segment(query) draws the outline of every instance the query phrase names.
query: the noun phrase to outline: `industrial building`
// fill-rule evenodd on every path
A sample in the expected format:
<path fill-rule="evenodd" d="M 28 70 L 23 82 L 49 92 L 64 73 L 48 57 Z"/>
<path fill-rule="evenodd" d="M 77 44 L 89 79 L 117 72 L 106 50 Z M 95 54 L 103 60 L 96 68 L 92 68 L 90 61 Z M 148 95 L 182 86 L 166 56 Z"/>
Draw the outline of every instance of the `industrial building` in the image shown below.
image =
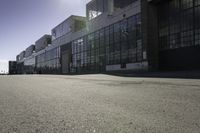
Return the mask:
<path fill-rule="evenodd" d="M 17 56 L 17 65 L 18 73 L 44 73 L 65 74 L 88 73 L 98 73 L 118 71 L 146 71 L 169 70 L 189 70 L 200 69 L 200 62 L 198 61 L 200 58 L 200 0 L 115 0 L 91 0 L 86 6 L 86 17 L 76 16 L 72 15 L 53 29 L 52 30 L 51 35 L 46 35 L 37 41 L 36 41 L 34 51 L 32 46 Z M 26 66 L 31 66 L 27 71 Z"/>
<path fill-rule="evenodd" d="M 12 75 L 13 74 L 17 74 L 17 62 L 15 61 L 9 61 L 8 66 L 9 64 L 9 72 L 8 73 Z"/>

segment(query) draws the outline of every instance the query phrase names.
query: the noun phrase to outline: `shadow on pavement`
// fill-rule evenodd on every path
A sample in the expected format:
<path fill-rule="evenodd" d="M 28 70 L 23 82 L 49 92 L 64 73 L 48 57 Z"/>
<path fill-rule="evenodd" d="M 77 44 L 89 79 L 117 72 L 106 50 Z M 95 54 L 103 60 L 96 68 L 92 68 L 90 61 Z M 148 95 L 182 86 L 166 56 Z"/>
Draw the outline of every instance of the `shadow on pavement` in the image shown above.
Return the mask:
<path fill-rule="evenodd" d="M 167 71 L 151 72 L 131 72 L 133 71 L 125 72 L 114 72 L 107 73 L 105 74 L 109 75 L 124 77 L 139 77 L 154 78 L 176 78 L 191 79 L 200 79 L 200 70 L 196 71 Z"/>

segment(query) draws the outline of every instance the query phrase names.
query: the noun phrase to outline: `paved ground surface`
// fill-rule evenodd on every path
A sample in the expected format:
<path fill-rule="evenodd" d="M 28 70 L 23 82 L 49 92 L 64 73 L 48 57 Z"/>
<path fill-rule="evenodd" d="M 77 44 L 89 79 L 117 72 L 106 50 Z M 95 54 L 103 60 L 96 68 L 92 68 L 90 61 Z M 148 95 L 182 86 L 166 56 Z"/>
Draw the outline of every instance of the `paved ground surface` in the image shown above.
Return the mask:
<path fill-rule="evenodd" d="M 105 133 L 188 133 L 200 133 L 200 80 L 194 79 L 141 78 L 119 77 L 104 75 L 69 76 L 42 76 L 34 75 L 32 76 L 0 76 L 0 133 L 80 133 L 90 132 Z"/>

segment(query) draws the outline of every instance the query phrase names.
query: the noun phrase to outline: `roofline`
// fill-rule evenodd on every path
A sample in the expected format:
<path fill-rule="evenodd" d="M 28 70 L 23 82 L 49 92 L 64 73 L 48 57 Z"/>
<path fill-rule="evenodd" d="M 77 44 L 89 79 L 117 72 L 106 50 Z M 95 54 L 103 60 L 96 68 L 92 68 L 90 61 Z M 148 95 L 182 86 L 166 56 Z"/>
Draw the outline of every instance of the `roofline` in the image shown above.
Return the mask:
<path fill-rule="evenodd" d="M 26 50 L 32 46 L 35 46 L 35 44 L 32 44 L 26 48 Z"/>
<path fill-rule="evenodd" d="M 41 39 L 46 36 L 51 36 L 51 37 L 53 36 L 49 34 L 45 34 L 41 37 L 36 41 L 35 40 L 35 45 L 36 47 L 36 42 L 37 42 Z"/>
<path fill-rule="evenodd" d="M 94 1 L 96 0 L 90 0 L 86 5 L 86 6 Z"/>
<path fill-rule="evenodd" d="M 58 27 L 71 18 L 75 17 L 86 18 L 85 16 L 74 15 L 70 15 L 69 17 L 64 20 L 52 29 L 51 31 Z"/>

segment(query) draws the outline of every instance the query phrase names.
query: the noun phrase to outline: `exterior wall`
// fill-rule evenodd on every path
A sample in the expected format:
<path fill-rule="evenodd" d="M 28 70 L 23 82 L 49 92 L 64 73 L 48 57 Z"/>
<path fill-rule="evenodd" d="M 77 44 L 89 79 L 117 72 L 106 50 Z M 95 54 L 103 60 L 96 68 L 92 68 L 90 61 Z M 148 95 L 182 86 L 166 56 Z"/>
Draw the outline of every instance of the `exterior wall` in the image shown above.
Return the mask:
<path fill-rule="evenodd" d="M 23 68 L 24 70 L 24 63 L 25 55 L 25 51 L 23 51 L 18 55 L 17 55 L 16 59 L 17 57 L 17 74 L 23 74 L 24 73 Z"/>
<path fill-rule="evenodd" d="M 15 61 L 9 61 L 9 74 L 17 74 L 17 62 Z"/>
<path fill-rule="evenodd" d="M 142 62 L 136 63 L 127 63 L 125 68 L 122 68 L 121 64 L 119 65 L 120 64 L 116 65 L 107 65 L 106 67 L 106 71 L 122 71 L 126 70 L 139 71 L 147 71 L 148 69 L 148 62 L 146 61 Z"/>
<path fill-rule="evenodd" d="M 52 40 L 54 40 L 66 34 L 68 34 L 72 32 L 73 31 L 72 26 L 73 20 L 69 18 L 67 19 L 53 29 L 52 30 Z"/>
<path fill-rule="evenodd" d="M 61 63 L 61 68 L 62 74 L 66 74 L 70 73 L 70 68 L 72 60 L 72 53 L 71 42 L 70 44 L 62 45 L 61 48 L 61 61 L 60 59 Z"/>
<path fill-rule="evenodd" d="M 25 57 L 28 57 L 32 55 L 35 50 L 35 45 L 32 45 L 28 47 L 25 52 Z"/>
<path fill-rule="evenodd" d="M 124 19 L 124 14 L 126 19 L 127 18 L 133 15 L 137 14 L 141 12 L 141 7 L 140 0 L 137 1 L 133 2 L 132 4 L 122 9 L 117 10 L 111 13 L 110 12 L 106 12 L 96 18 L 93 19 L 88 22 L 88 29 L 90 32 L 91 33 L 104 27 L 108 26 L 117 22 Z"/>
<path fill-rule="evenodd" d="M 131 54 L 131 49 L 127 52 L 128 50 L 121 51 L 121 47 L 122 49 L 124 44 L 128 46 L 129 40 L 132 41 L 131 39 L 135 36 L 133 32 L 128 29 L 127 24 L 131 25 L 131 23 L 135 23 L 133 19 L 128 21 L 128 19 L 139 14 L 140 14 L 141 7 L 140 4 L 140 0 L 137 1 L 135 1 L 130 5 L 122 9 L 119 9 L 111 13 L 108 8 L 108 10 L 104 10 L 102 14 L 95 18 L 89 21 L 88 20 L 87 26 L 86 28 L 78 32 L 67 34 L 64 35 L 59 38 L 58 38 L 53 41 L 53 45 L 60 46 L 71 43 L 72 41 L 72 61 L 71 72 L 93 72 L 106 71 L 106 64 L 109 65 L 109 57 L 110 53 L 108 47 L 106 52 L 106 45 L 102 42 L 97 42 L 101 44 L 94 44 L 94 46 L 92 46 L 91 42 L 87 42 L 91 39 L 88 39 L 95 34 L 99 34 L 100 32 L 104 32 L 106 28 L 109 29 L 114 30 L 114 24 L 120 26 L 118 27 L 119 29 L 115 32 L 119 32 L 119 37 L 118 35 L 117 39 L 121 38 L 122 40 L 119 40 L 118 44 L 119 50 L 118 49 L 119 56 L 117 60 L 119 60 L 117 64 L 121 67 L 121 63 L 125 62 L 126 66 L 128 66 L 127 70 L 132 69 L 139 69 L 136 67 L 132 67 L 131 63 L 134 62 L 142 62 L 142 60 L 146 61 L 146 55 L 142 51 L 138 52 L 137 52 L 139 47 L 137 46 L 140 46 L 140 50 L 142 50 L 142 40 L 137 38 L 138 42 L 134 42 L 135 46 L 134 45 L 136 53 L 132 53 L 133 54 L 129 56 L 135 56 L 131 58 L 136 58 L 131 61 L 130 60 L 131 57 L 128 57 L 129 54 L 123 56 L 127 56 L 127 61 L 124 61 L 121 59 L 124 52 L 129 53 Z M 95 61 L 93 61 L 91 53 L 91 52 L 95 50 L 89 49 L 92 47 L 98 47 L 95 51 L 95 55 L 99 54 L 100 50 L 101 52 L 104 48 L 103 53 L 100 53 L 102 55 L 95 56 Z M 126 34 L 120 32 L 126 32 L 126 30 L 128 30 L 133 33 L 131 33 L 128 38 L 126 37 L 124 38 L 122 34 Z M 76 53 L 73 49 L 80 49 L 78 55 L 77 50 Z M 145 70 L 147 69 L 141 66 L 141 69 Z M 82 44 L 78 44 L 75 42 L 81 43 L 80 40 L 82 40 Z M 95 41 L 101 41 L 103 40 L 98 40 L 99 38 L 95 38 L 98 39 Z M 122 23 L 127 23 L 125 26 L 121 26 L 125 24 Z M 107 69 L 108 72 L 112 69 Z M 123 45 L 122 41 L 125 41 Z M 134 49 L 132 49 L 132 52 L 134 52 Z M 121 68 L 117 69 L 121 71 Z M 96 40 L 91 40 L 92 42 Z M 141 25 L 141 22 L 138 24 Z M 114 36 L 114 32 L 112 35 Z M 141 59 L 138 58 L 139 56 Z M 138 31 L 133 31 L 136 32 Z M 105 36 L 104 34 L 103 37 Z M 80 45 L 78 46 L 75 45 Z M 102 70 L 99 69 L 104 69 Z"/>
<path fill-rule="evenodd" d="M 72 42 L 72 66 L 76 71 L 77 72 L 87 71 L 96 72 L 101 72 L 101 68 L 105 68 L 107 64 L 107 66 L 116 65 L 121 66 L 125 66 L 124 70 L 129 70 L 130 68 L 125 67 L 130 65 L 128 64 L 135 63 L 145 61 L 145 58 L 143 56 L 142 44 L 141 35 L 141 21 L 140 14 L 137 14 L 116 23 L 110 25 L 94 32 L 84 36 Z M 121 70 L 122 67 L 121 67 L 117 70 Z M 107 69 L 108 72 L 112 69 Z M 142 66 L 141 69 L 143 69 Z"/>
<path fill-rule="evenodd" d="M 23 61 L 21 62 L 23 62 L 25 57 L 25 51 L 22 51 L 19 55 L 19 62 Z"/>
<path fill-rule="evenodd" d="M 196 0 L 180 1 L 182 0 L 129 0 L 125 1 L 115 0 L 93 0 L 87 4 L 87 18 L 78 16 L 71 16 L 53 29 L 52 32 L 52 44 L 49 43 L 50 35 L 46 35 L 37 41 L 36 42 L 36 52 L 31 56 L 30 49 L 27 49 L 27 55 L 24 51 L 17 56 L 17 66 L 19 66 L 20 73 L 24 73 L 23 69 L 27 66 L 36 66 L 31 70 L 39 73 L 53 73 L 57 74 L 62 73 L 94 73 L 110 71 L 123 71 L 127 70 L 136 71 L 144 70 L 142 71 L 165 69 L 175 69 L 179 70 L 192 69 L 200 69 L 200 63 L 196 61 L 200 58 L 200 22 L 200 3 Z M 123 6 L 130 2 L 132 4 L 125 6 Z M 35 63 L 32 62 L 35 58 Z"/>
<path fill-rule="evenodd" d="M 24 62 L 20 61 L 22 62 L 17 62 L 17 74 L 24 74 L 25 73 L 24 68 Z"/>
<path fill-rule="evenodd" d="M 50 44 L 51 44 L 51 35 L 44 35 L 44 36 L 35 42 L 35 51 L 37 52 L 45 48 Z"/>
<path fill-rule="evenodd" d="M 27 57 L 24 61 L 24 71 L 23 69 L 24 73 L 28 74 L 32 74 L 35 73 L 35 56 L 33 53 L 31 56 Z"/>
<path fill-rule="evenodd" d="M 169 1 L 163 1 L 157 4 L 159 24 L 158 22 L 159 34 L 158 33 L 159 38 L 159 55 L 160 61 L 159 65 L 160 69 L 169 70 L 179 70 L 196 69 L 200 69 L 200 64 L 198 61 L 200 58 L 200 48 L 199 50 L 200 44 L 200 4 L 199 0 L 173 0 Z"/>
<path fill-rule="evenodd" d="M 157 8 L 155 4 L 146 0 L 141 0 L 141 6 L 142 26 L 142 34 L 143 46 L 145 53 L 143 54 L 146 54 L 149 66 L 149 70 L 151 71 L 158 70 L 158 60 L 159 62 L 158 53 L 159 48 L 158 45 L 158 26 L 157 21 L 158 23 L 157 16 Z"/>
<path fill-rule="evenodd" d="M 122 10 L 123 9 L 114 12 L 111 14 L 108 12 L 106 12 L 103 14 L 94 19 L 87 22 L 87 27 L 84 29 L 80 30 L 80 31 L 69 34 L 66 34 L 60 37 L 55 40 L 53 40 L 52 44 L 55 45 L 59 46 L 72 42 L 72 41 L 82 37 L 90 33 L 92 33 L 100 29 L 115 23 L 119 21 L 124 19 L 123 15 L 126 14 L 126 18 L 127 18 L 133 15 L 140 13 L 141 9 L 140 2 L 140 0 L 139 0 L 135 2 Z"/>
<path fill-rule="evenodd" d="M 16 61 L 19 62 L 19 55 L 16 56 Z"/>
<path fill-rule="evenodd" d="M 61 37 L 65 35 L 69 35 L 82 29 L 85 28 L 86 24 L 86 19 L 85 17 L 77 16 L 72 15 L 57 26 L 56 27 L 52 29 L 52 40 L 54 44 L 54 41 Z"/>
<path fill-rule="evenodd" d="M 37 53 L 36 54 L 35 56 L 36 60 L 35 69 L 36 73 L 43 74 L 60 74 L 60 66 L 61 68 L 60 61 L 60 47 L 50 46 L 48 47 L 47 47 L 43 50 Z"/>
<path fill-rule="evenodd" d="M 102 14 L 103 14 L 109 10 L 108 7 L 108 2 L 110 3 L 114 0 L 93 0 L 89 2 L 86 6 L 86 12 L 88 20 L 91 20 L 101 15 Z"/>
<path fill-rule="evenodd" d="M 163 70 L 196 70 L 194 69 L 199 70 L 200 68 L 200 61 L 199 63 L 200 55 L 200 46 L 195 46 L 191 47 L 184 47 L 176 49 L 165 50 L 159 53 L 160 61 L 160 69 Z"/>

